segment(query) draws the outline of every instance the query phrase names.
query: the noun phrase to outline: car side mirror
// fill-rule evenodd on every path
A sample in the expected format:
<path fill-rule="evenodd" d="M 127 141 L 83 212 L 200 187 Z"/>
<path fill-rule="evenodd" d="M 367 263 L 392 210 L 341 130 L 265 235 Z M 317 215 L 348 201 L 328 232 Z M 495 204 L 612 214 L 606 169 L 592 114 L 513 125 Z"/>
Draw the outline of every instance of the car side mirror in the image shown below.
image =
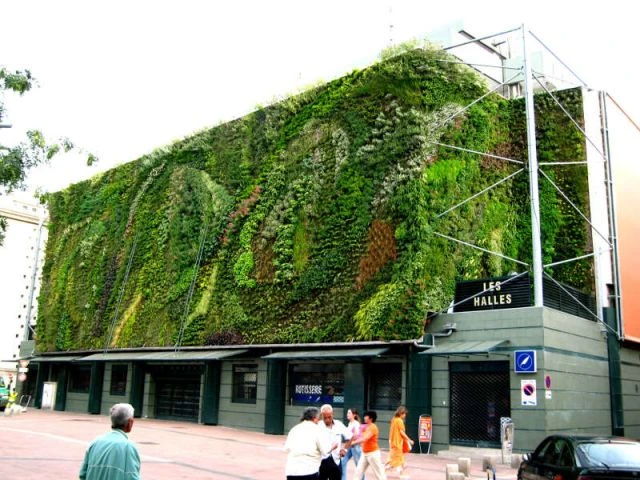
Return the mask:
<path fill-rule="evenodd" d="M 527 462 L 531 460 L 533 456 L 533 454 L 528 452 L 523 454 L 522 459 L 523 461 L 527 461 Z"/>

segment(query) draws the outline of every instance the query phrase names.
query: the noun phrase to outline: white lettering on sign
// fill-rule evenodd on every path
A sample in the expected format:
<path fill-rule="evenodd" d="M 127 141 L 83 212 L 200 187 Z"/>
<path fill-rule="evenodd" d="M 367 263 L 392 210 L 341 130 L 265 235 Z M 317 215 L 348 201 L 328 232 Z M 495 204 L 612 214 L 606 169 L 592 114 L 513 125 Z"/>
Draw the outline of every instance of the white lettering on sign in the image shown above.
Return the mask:
<path fill-rule="evenodd" d="M 507 305 L 512 303 L 512 299 L 511 294 L 499 294 L 501 295 L 496 295 L 476 297 L 473 299 L 474 307 L 486 306 Z"/>
<path fill-rule="evenodd" d="M 488 283 L 488 287 L 486 282 L 483 282 L 483 290 L 485 291 L 487 290 L 492 291 L 500 291 L 501 289 L 501 282 L 499 281 L 493 282 L 493 281 Z"/>
<path fill-rule="evenodd" d="M 501 281 L 482 282 L 483 291 L 488 292 L 490 295 L 482 295 L 473 298 L 473 307 L 482 307 L 491 306 L 508 305 L 512 303 L 512 299 L 511 294 L 491 294 L 493 292 L 499 292 L 501 289 Z"/>
<path fill-rule="evenodd" d="M 322 392 L 322 386 L 320 385 L 296 385 L 295 388 L 295 393 L 298 394 L 321 394 Z"/>

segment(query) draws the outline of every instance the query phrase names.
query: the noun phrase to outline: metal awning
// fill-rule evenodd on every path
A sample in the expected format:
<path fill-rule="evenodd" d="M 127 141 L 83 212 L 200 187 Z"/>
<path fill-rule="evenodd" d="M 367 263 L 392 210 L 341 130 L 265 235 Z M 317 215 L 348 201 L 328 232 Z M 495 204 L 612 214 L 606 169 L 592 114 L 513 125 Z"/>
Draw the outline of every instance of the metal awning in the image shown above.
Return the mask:
<path fill-rule="evenodd" d="M 496 340 L 492 341 L 461 341 L 447 342 L 429 349 L 420 354 L 435 355 L 440 355 L 444 356 L 449 355 L 460 355 L 487 354 L 493 351 L 498 347 L 508 343 L 508 340 Z"/>
<path fill-rule="evenodd" d="M 284 351 L 278 352 L 261 357 L 264 359 L 285 359 L 289 360 L 304 359 L 317 359 L 321 360 L 340 359 L 352 358 L 371 357 L 376 357 L 381 355 L 389 350 L 388 348 L 364 348 L 360 349 L 325 350 Z"/>
<path fill-rule="evenodd" d="M 144 352 L 121 352 L 116 351 L 114 352 L 98 353 L 76 359 L 78 361 L 84 362 L 103 361 L 196 361 L 217 360 L 246 353 L 248 349 L 227 349 L 223 350 L 203 351 L 176 351 Z"/>
<path fill-rule="evenodd" d="M 39 363 L 50 362 L 69 362 L 74 361 L 82 357 L 81 356 L 75 355 L 71 356 L 67 355 L 68 356 L 39 356 L 28 359 L 31 362 Z"/>

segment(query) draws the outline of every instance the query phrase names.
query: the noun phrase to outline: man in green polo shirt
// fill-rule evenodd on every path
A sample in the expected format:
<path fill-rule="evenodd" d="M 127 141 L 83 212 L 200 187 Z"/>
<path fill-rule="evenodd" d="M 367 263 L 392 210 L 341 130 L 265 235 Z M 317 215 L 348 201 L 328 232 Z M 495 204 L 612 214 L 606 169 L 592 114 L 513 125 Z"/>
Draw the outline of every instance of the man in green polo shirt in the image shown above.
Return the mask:
<path fill-rule="evenodd" d="M 130 404 L 120 403 L 113 406 L 110 411 L 112 428 L 110 432 L 94 440 L 89 446 L 84 457 L 79 476 L 80 480 L 140 480 L 140 458 L 137 448 L 133 442 L 129 440 L 127 434 L 131 431 L 134 421 L 134 409 Z"/>

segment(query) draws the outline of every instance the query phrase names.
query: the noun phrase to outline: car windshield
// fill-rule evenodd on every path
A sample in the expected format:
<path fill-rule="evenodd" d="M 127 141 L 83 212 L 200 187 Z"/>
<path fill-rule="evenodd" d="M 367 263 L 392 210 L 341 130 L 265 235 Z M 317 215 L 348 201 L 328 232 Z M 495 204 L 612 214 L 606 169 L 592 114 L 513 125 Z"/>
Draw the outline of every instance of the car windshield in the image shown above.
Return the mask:
<path fill-rule="evenodd" d="M 577 450 L 582 453 L 583 458 L 586 460 L 587 466 L 610 468 L 640 468 L 640 443 L 628 442 L 618 442 L 614 441 L 612 442 L 582 443 L 577 446 Z"/>

